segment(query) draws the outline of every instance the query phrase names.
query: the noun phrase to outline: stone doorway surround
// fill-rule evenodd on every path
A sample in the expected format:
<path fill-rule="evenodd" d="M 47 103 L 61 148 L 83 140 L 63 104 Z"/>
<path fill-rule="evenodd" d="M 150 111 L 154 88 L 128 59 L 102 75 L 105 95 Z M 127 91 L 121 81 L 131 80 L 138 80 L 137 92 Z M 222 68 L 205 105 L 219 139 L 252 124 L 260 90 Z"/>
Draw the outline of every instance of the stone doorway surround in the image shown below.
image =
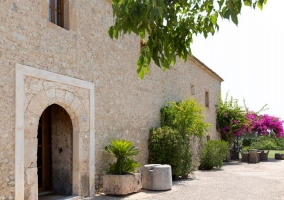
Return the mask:
<path fill-rule="evenodd" d="M 16 64 L 16 74 L 15 78 L 16 86 L 16 97 L 15 110 L 16 114 L 15 123 L 15 199 L 38 199 L 37 169 L 36 163 L 37 159 L 37 130 L 39 118 L 46 107 L 53 104 L 57 104 L 64 108 L 70 116 L 73 128 L 73 149 L 72 190 L 73 195 L 86 196 L 94 196 L 95 192 L 95 152 L 94 103 L 94 84 L 90 82 L 85 81 L 42 70 L 19 64 Z"/>

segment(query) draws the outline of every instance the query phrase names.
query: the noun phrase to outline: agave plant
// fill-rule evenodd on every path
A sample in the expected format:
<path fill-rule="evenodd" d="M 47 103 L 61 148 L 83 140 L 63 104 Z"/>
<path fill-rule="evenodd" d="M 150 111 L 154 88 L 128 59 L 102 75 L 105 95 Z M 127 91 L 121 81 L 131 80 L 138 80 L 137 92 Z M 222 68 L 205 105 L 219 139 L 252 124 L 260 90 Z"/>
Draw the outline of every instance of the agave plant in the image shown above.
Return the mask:
<path fill-rule="evenodd" d="M 140 166 L 140 164 L 129 157 L 132 156 L 138 155 L 139 151 L 133 144 L 131 141 L 123 140 L 111 140 L 109 144 L 105 147 L 105 151 L 116 158 L 117 159 L 115 163 L 110 163 L 107 172 L 109 174 L 121 175 L 130 173 L 135 172 L 136 168 Z"/>

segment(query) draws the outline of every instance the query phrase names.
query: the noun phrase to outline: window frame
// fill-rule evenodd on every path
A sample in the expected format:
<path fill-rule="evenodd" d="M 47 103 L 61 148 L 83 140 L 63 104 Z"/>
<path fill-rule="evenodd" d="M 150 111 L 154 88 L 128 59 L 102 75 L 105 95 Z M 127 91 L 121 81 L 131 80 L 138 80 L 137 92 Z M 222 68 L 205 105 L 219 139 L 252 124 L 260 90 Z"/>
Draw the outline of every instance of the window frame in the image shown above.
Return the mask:
<path fill-rule="evenodd" d="M 205 107 L 209 108 L 209 92 L 207 91 L 205 91 Z"/>
<path fill-rule="evenodd" d="M 195 95 L 195 85 L 191 84 L 190 87 L 190 89 L 191 95 Z"/>
<path fill-rule="evenodd" d="M 49 0 L 48 13 L 48 20 L 53 23 L 63 28 L 64 28 L 64 0 Z M 60 2 L 57 5 L 56 7 L 56 2 Z M 57 20 L 56 17 L 56 12 L 57 14 Z M 59 17 L 59 21 L 58 19 Z"/>

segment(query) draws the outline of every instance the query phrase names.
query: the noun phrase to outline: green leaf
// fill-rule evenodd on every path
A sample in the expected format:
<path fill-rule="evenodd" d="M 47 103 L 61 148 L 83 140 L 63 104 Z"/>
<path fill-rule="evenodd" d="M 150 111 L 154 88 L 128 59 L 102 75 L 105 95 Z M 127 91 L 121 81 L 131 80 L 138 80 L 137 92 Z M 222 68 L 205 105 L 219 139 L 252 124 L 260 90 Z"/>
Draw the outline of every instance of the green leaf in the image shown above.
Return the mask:
<path fill-rule="evenodd" d="M 109 36 L 113 39 L 113 26 L 111 26 L 108 31 Z"/>
<path fill-rule="evenodd" d="M 174 56 L 175 57 L 171 60 L 171 64 L 173 67 L 176 63 L 176 57 Z"/>
<path fill-rule="evenodd" d="M 162 17 L 163 15 L 163 8 L 161 7 L 157 7 L 158 13 L 159 13 L 159 17 Z"/>
<path fill-rule="evenodd" d="M 230 19 L 231 14 L 231 10 L 229 9 L 228 8 L 225 12 L 223 17 L 227 19 Z"/>
<path fill-rule="evenodd" d="M 219 13 L 215 12 L 214 15 L 211 16 L 211 21 L 215 26 L 217 24 L 217 20 L 218 14 Z"/>
<path fill-rule="evenodd" d="M 219 7 L 220 11 L 222 7 L 223 7 L 224 1 L 225 0 L 220 0 L 218 1 Z"/>
<path fill-rule="evenodd" d="M 250 6 L 251 8 L 252 4 L 252 0 L 245 0 L 243 1 L 245 6 Z"/>
<path fill-rule="evenodd" d="M 204 31 L 203 34 L 206 39 L 208 36 L 208 32 L 206 31 Z"/>
<path fill-rule="evenodd" d="M 258 6 L 262 11 L 263 7 L 264 0 L 258 0 L 257 6 Z"/>
<path fill-rule="evenodd" d="M 161 67 L 158 55 L 158 50 L 159 49 L 155 48 L 154 47 L 152 57 L 155 63 L 158 67 Z"/>
<path fill-rule="evenodd" d="M 200 33 L 207 37 L 211 32 L 212 36 L 219 29 L 218 22 L 218 14 L 223 18 L 231 20 L 233 23 L 238 24 L 238 17 L 242 8 L 242 4 L 255 8 L 256 5 L 262 9 L 267 0 L 207 0 L 198 1 L 198 0 L 147 0 L 140 1 L 136 0 L 112 0 L 112 5 L 114 20 L 114 25 L 109 28 L 108 33 L 110 37 L 118 39 L 119 35 L 134 33 L 147 42 L 147 48 L 141 50 L 139 58 L 137 62 L 137 72 L 141 78 L 146 74 L 150 64 L 153 60 L 157 66 L 166 69 L 175 64 L 177 56 L 186 61 L 188 55 L 191 51 L 192 35 Z"/>
<path fill-rule="evenodd" d="M 216 26 L 217 31 L 219 31 L 219 27 L 217 23 Z"/>
<path fill-rule="evenodd" d="M 238 19 L 237 15 L 233 13 L 231 16 L 232 21 L 237 25 L 238 25 Z"/>
<path fill-rule="evenodd" d="M 257 4 L 257 1 L 256 0 L 253 4 L 253 5 L 254 10 Z"/>
<path fill-rule="evenodd" d="M 165 72 L 166 69 L 169 69 L 170 65 L 170 64 L 167 59 L 163 58 L 161 58 L 162 68 Z"/>
<path fill-rule="evenodd" d="M 140 38 L 144 40 L 145 38 L 145 31 L 141 31 L 139 32 Z"/>
<path fill-rule="evenodd" d="M 118 38 L 118 30 L 114 28 L 113 31 L 113 35 L 117 40 Z"/>
<path fill-rule="evenodd" d="M 140 79 L 143 79 L 144 77 L 144 73 L 141 67 L 138 71 L 138 67 L 137 69 L 137 73 Z"/>
<path fill-rule="evenodd" d="M 111 140 L 109 146 L 108 144 L 105 148 L 105 152 L 109 153 L 110 155 L 115 157 L 117 159 L 116 163 L 109 164 L 109 166 L 108 173 L 113 174 L 121 175 L 123 174 L 127 174 L 135 171 L 136 168 L 140 166 L 140 164 L 129 157 L 132 156 L 138 155 L 139 151 L 133 144 L 131 141 L 123 140 Z"/>

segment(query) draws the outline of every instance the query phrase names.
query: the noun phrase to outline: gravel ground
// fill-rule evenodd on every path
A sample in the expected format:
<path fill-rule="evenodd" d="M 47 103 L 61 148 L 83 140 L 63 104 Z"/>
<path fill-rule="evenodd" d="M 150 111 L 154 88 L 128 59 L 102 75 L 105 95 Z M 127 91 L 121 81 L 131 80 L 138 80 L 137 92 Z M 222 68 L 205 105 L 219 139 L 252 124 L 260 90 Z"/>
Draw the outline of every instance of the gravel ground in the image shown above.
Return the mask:
<path fill-rule="evenodd" d="M 159 200 L 223 200 L 284 200 L 284 160 L 279 160 L 271 159 L 268 161 L 255 164 L 242 163 L 237 161 L 227 163 L 220 169 L 209 171 L 198 171 L 194 172 L 195 178 L 173 182 L 172 190 L 166 191 L 151 191 L 141 190 L 141 192 L 122 197 L 115 196 L 97 195 L 93 200 L 117 200 L 121 199 L 132 200 L 142 200 L 144 199 Z"/>

